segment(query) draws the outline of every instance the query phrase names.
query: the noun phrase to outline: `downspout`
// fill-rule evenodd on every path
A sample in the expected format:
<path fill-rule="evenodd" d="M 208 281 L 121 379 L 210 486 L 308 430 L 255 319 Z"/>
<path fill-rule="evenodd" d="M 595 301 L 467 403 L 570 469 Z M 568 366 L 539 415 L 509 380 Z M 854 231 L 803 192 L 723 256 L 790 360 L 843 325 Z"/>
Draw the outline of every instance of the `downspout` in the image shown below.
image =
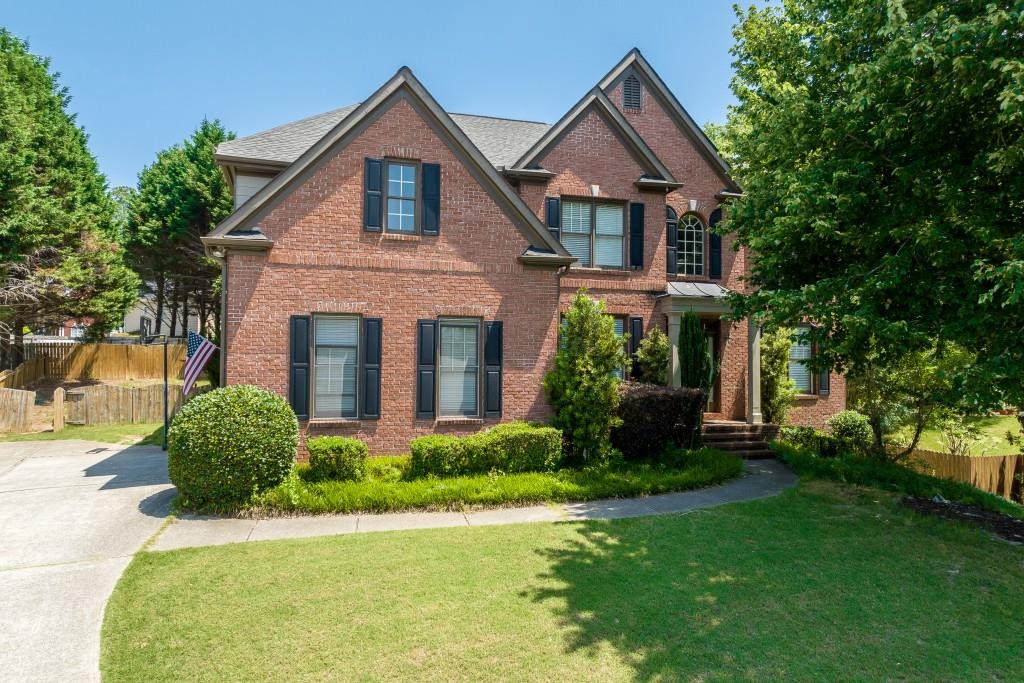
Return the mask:
<path fill-rule="evenodd" d="M 219 385 L 223 388 L 226 384 L 227 329 L 227 307 L 228 275 L 227 250 L 222 247 L 213 247 L 208 250 L 209 255 L 219 263 L 221 268 L 221 288 L 220 305 L 221 309 L 220 322 Z"/>

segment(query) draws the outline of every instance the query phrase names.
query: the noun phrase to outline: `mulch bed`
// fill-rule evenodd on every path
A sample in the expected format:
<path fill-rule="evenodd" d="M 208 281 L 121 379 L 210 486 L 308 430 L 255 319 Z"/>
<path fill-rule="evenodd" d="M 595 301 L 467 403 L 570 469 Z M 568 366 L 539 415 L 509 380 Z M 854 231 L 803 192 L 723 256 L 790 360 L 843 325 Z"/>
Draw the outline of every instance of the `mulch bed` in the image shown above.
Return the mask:
<path fill-rule="evenodd" d="M 923 498 L 911 497 L 906 497 L 901 501 L 902 505 L 919 513 L 962 521 L 982 527 L 1011 542 L 1024 544 L 1024 519 L 1017 519 L 995 512 L 982 509 L 978 507 L 954 502 L 941 502 Z"/>

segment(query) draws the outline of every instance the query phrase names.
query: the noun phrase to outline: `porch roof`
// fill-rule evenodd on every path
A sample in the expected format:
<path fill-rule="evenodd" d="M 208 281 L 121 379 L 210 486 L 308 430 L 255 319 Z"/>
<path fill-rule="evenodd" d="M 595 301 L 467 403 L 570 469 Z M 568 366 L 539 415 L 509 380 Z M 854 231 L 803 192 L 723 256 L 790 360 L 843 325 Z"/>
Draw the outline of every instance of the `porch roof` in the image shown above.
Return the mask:
<path fill-rule="evenodd" d="M 705 282 L 668 282 L 664 296 L 707 299 L 723 299 L 728 295 L 729 290 L 715 283 Z"/>

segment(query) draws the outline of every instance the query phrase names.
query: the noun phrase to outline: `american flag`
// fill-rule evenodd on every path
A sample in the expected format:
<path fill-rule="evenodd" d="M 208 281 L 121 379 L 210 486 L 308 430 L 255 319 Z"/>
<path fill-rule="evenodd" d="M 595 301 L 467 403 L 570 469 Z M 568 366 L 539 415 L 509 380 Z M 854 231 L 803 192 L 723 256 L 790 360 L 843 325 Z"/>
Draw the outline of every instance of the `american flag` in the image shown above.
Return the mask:
<path fill-rule="evenodd" d="M 187 359 L 185 363 L 183 393 L 187 394 L 217 347 L 211 342 L 203 337 L 189 330 L 187 338 Z"/>

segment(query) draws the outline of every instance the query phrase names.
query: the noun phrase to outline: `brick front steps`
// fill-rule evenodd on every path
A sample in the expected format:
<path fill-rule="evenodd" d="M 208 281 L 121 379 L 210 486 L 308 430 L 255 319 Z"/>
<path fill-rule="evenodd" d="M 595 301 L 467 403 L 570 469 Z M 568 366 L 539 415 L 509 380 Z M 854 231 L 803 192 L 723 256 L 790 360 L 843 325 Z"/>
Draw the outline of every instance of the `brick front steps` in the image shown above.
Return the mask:
<path fill-rule="evenodd" d="M 753 459 L 774 457 L 774 453 L 768 446 L 768 442 L 774 439 L 778 433 L 778 426 L 767 424 L 752 425 L 744 422 L 709 420 L 705 420 L 703 430 L 703 438 L 706 446 L 731 452 L 743 458 Z"/>

